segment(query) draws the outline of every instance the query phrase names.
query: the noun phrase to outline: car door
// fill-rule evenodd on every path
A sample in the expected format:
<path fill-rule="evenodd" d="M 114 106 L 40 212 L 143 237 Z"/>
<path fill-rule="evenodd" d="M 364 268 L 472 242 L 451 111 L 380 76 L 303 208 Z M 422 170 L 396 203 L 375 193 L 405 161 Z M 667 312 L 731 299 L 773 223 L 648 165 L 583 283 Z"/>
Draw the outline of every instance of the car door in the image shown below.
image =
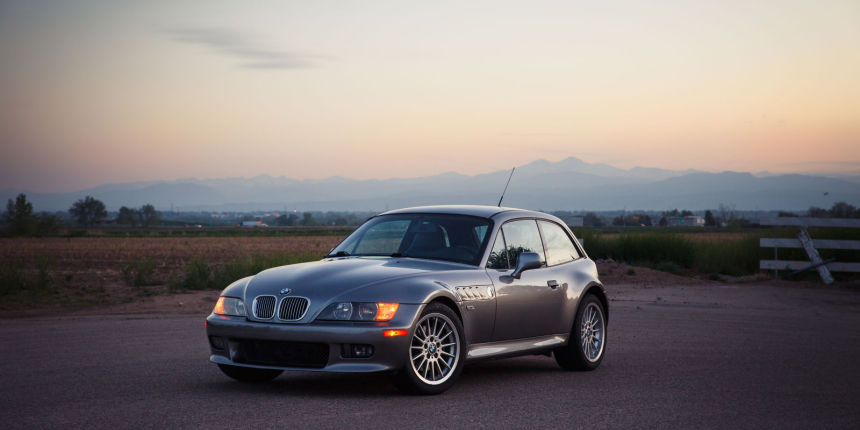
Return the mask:
<path fill-rule="evenodd" d="M 537 223 L 535 219 L 520 219 L 506 222 L 500 230 L 495 240 L 488 263 L 487 271 L 495 287 L 497 308 L 493 337 L 493 341 L 527 338 L 561 333 L 560 328 L 563 315 L 565 292 L 554 277 L 555 271 L 545 265 L 546 257 Z M 541 268 L 523 271 L 518 280 L 510 276 L 519 256 L 522 252 L 536 252 L 544 264 Z"/>
<path fill-rule="evenodd" d="M 574 244 L 574 240 L 564 227 L 552 221 L 546 220 L 538 220 L 547 260 L 547 270 L 552 278 L 558 285 L 558 289 L 563 292 L 565 296 L 563 305 L 564 309 L 555 333 L 562 333 L 569 332 L 576 309 L 572 305 L 584 287 L 583 281 L 584 277 L 580 276 L 587 267 L 588 262 L 582 258 L 582 254 Z"/>

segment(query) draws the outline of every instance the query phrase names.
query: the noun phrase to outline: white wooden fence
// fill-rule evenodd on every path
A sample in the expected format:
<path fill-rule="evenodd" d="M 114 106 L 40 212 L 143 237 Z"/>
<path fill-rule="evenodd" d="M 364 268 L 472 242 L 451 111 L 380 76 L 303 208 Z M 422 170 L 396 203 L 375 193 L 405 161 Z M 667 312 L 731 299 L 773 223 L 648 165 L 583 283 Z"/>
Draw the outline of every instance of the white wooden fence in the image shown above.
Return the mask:
<path fill-rule="evenodd" d="M 860 272 L 860 263 L 850 262 L 838 262 L 831 260 L 822 260 L 817 249 L 829 249 L 860 250 L 860 241 L 856 240 L 822 239 L 812 239 L 807 231 L 807 227 L 823 227 L 860 228 L 860 219 L 811 218 L 807 217 L 776 217 L 760 219 L 760 225 L 774 226 L 774 238 L 760 238 L 760 247 L 774 247 L 774 260 L 760 260 L 760 270 L 774 270 L 774 276 L 778 277 L 778 270 L 790 270 L 796 273 L 807 270 L 816 269 L 824 282 L 828 285 L 834 281 L 830 272 Z M 801 261 L 779 260 L 778 255 L 778 248 L 804 248 L 811 261 Z M 797 238 L 777 238 L 777 230 L 779 226 L 800 227 Z"/>

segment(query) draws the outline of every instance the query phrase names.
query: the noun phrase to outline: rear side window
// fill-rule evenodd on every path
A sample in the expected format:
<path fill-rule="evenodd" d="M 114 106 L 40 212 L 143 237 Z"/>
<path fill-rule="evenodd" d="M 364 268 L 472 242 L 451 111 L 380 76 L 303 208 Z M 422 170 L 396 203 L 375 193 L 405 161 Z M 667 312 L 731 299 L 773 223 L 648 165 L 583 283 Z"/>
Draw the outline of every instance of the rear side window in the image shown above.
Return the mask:
<path fill-rule="evenodd" d="M 546 265 L 546 259 L 543 248 L 539 231 L 535 220 L 529 219 L 527 220 L 518 220 L 509 222 L 503 225 L 502 229 L 507 247 L 511 267 L 516 267 L 519 255 L 524 252 L 536 252 L 540 257 L 542 264 Z"/>
<path fill-rule="evenodd" d="M 544 221 L 539 221 L 545 244 L 547 265 L 552 266 L 574 260 L 579 258 L 580 255 L 571 239 L 562 227 L 552 222 Z"/>

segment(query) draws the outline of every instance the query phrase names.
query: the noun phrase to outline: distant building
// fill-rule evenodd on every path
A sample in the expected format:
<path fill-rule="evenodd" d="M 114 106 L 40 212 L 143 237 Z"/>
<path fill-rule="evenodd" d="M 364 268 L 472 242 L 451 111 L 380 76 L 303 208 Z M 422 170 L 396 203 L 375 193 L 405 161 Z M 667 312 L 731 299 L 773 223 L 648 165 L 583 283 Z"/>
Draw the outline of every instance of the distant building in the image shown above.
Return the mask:
<path fill-rule="evenodd" d="M 243 227 L 268 227 L 268 225 L 263 223 L 259 220 L 255 220 L 257 221 L 243 221 L 241 225 Z"/>
<path fill-rule="evenodd" d="M 667 226 L 676 226 L 699 227 L 704 227 L 705 223 L 703 216 L 686 216 L 682 217 L 678 216 L 671 216 L 666 218 L 667 222 Z"/>

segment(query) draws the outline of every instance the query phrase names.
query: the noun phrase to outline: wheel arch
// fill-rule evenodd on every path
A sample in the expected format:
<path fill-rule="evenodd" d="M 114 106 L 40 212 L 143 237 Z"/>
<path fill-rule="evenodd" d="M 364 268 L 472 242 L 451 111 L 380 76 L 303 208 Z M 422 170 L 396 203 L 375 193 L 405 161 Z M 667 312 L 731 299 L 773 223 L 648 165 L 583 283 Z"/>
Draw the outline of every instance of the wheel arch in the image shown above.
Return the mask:
<path fill-rule="evenodd" d="M 461 313 L 459 307 L 453 299 L 449 297 L 443 295 L 439 295 L 428 302 L 428 305 L 432 303 L 440 303 L 450 308 L 457 316 L 460 320 L 461 324 L 464 323 L 462 314 Z"/>
<path fill-rule="evenodd" d="M 605 323 L 608 327 L 609 315 L 609 301 L 604 288 L 601 284 L 595 282 L 591 282 L 585 289 L 581 297 L 583 298 L 590 294 L 595 295 L 601 303 L 604 313 Z"/>

